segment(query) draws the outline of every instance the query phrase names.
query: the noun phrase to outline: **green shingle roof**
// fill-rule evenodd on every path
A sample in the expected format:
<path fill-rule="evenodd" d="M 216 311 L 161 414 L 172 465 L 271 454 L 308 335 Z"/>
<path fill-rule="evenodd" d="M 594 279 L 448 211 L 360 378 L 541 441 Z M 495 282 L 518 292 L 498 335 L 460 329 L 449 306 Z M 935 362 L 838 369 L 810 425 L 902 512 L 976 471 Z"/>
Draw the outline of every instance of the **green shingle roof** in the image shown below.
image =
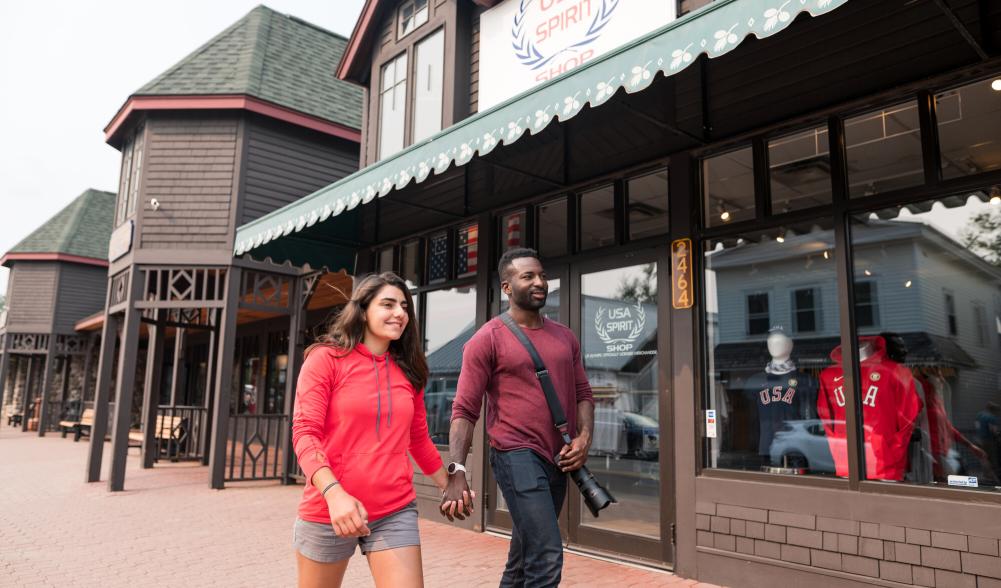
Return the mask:
<path fill-rule="evenodd" d="M 89 189 L 76 198 L 68 205 L 12 248 L 8 253 L 60 253 L 98 259 L 107 259 L 109 242 L 112 229 L 116 195 L 110 192 Z"/>
<path fill-rule="evenodd" d="M 361 128 L 362 90 L 353 84 L 336 79 L 334 73 L 347 43 L 345 38 L 294 17 L 278 13 L 263 5 L 255 8 L 241 19 L 137 91 L 136 96 L 244 94 L 355 129 Z"/>

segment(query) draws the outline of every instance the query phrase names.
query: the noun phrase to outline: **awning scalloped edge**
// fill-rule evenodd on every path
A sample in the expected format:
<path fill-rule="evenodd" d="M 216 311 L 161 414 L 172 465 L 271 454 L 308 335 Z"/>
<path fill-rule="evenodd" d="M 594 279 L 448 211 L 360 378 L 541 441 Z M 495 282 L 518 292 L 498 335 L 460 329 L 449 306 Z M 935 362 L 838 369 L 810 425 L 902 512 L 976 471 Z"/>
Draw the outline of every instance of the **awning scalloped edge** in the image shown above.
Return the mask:
<path fill-rule="evenodd" d="M 515 98 L 463 121 L 389 158 L 374 164 L 238 229 L 234 249 L 235 255 L 240 255 L 280 237 L 302 230 L 402 188 L 412 181 L 423 182 L 431 173 L 442 174 L 452 165 L 463 166 L 476 155 L 485 156 L 500 144 L 511 145 L 527 132 L 534 134 L 542 131 L 555 120 L 564 121 L 571 119 L 587 105 L 598 108 L 622 88 L 629 94 L 648 88 L 658 71 L 669 77 L 688 67 L 702 52 L 712 59 L 730 52 L 749 36 L 765 38 L 784 30 L 800 13 L 807 12 L 816 17 L 838 8 L 849 0 L 718 0 L 704 8 L 679 19 L 659 30 Z"/>

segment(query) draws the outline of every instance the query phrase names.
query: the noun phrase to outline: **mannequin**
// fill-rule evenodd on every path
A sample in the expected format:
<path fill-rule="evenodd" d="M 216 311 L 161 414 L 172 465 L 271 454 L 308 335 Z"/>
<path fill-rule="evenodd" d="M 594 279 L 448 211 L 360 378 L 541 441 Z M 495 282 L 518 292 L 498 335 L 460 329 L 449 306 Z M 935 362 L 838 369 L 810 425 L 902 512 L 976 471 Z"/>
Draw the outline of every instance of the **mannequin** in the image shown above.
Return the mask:
<path fill-rule="evenodd" d="M 859 398 L 862 404 L 866 479 L 902 481 L 907 467 L 907 454 L 912 431 L 921 407 L 914 380 L 907 368 L 887 357 L 885 340 L 881 337 L 862 337 L 859 342 L 860 364 Z M 846 446 L 845 408 L 847 391 L 843 385 L 842 351 L 839 345 L 830 353 L 833 364 L 820 373 L 820 391 L 817 398 L 817 413 L 823 424 L 838 476 L 848 477 L 848 460 Z"/>
<path fill-rule="evenodd" d="M 799 371 L 791 358 L 794 343 L 781 326 L 777 326 L 770 329 L 766 344 L 770 359 L 762 371 L 750 377 L 745 386 L 745 391 L 757 407 L 759 427 L 758 453 L 766 464 L 781 465 L 780 456 L 773 460 L 770 451 L 775 434 L 783 429 L 786 422 L 810 418 L 810 411 L 815 402 L 817 388 L 815 380 L 809 375 Z"/>

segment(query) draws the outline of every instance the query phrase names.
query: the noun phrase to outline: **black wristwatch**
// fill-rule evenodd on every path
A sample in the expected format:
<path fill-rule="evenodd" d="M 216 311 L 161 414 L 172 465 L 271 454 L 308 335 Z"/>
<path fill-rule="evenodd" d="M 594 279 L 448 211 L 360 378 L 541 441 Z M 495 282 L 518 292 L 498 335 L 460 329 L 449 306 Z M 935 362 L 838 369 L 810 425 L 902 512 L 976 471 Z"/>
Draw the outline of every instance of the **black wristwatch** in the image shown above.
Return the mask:
<path fill-rule="evenodd" d="M 453 475 L 460 471 L 465 472 L 467 471 L 464 465 L 460 463 L 456 462 L 450 462 L 447 467 L 447 472 L 449 475 Z"/>

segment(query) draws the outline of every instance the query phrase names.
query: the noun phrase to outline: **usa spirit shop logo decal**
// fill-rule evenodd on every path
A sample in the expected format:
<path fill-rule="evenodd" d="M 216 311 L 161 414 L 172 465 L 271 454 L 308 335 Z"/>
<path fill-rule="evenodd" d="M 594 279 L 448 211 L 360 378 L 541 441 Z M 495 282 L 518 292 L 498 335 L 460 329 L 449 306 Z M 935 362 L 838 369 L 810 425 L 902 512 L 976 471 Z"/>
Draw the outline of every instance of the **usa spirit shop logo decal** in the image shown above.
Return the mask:
<path fill-rule="evenodd" d="M 535 77 L 536 81 L 543 81 L 559 75 L 584 63 L 595 56 L 593 45 L 611 21 L 619 4 L 619 0 L 521 0 L 511 26 L 512 47 L 519 62 L 530 69 L 538 72 Z"/>

